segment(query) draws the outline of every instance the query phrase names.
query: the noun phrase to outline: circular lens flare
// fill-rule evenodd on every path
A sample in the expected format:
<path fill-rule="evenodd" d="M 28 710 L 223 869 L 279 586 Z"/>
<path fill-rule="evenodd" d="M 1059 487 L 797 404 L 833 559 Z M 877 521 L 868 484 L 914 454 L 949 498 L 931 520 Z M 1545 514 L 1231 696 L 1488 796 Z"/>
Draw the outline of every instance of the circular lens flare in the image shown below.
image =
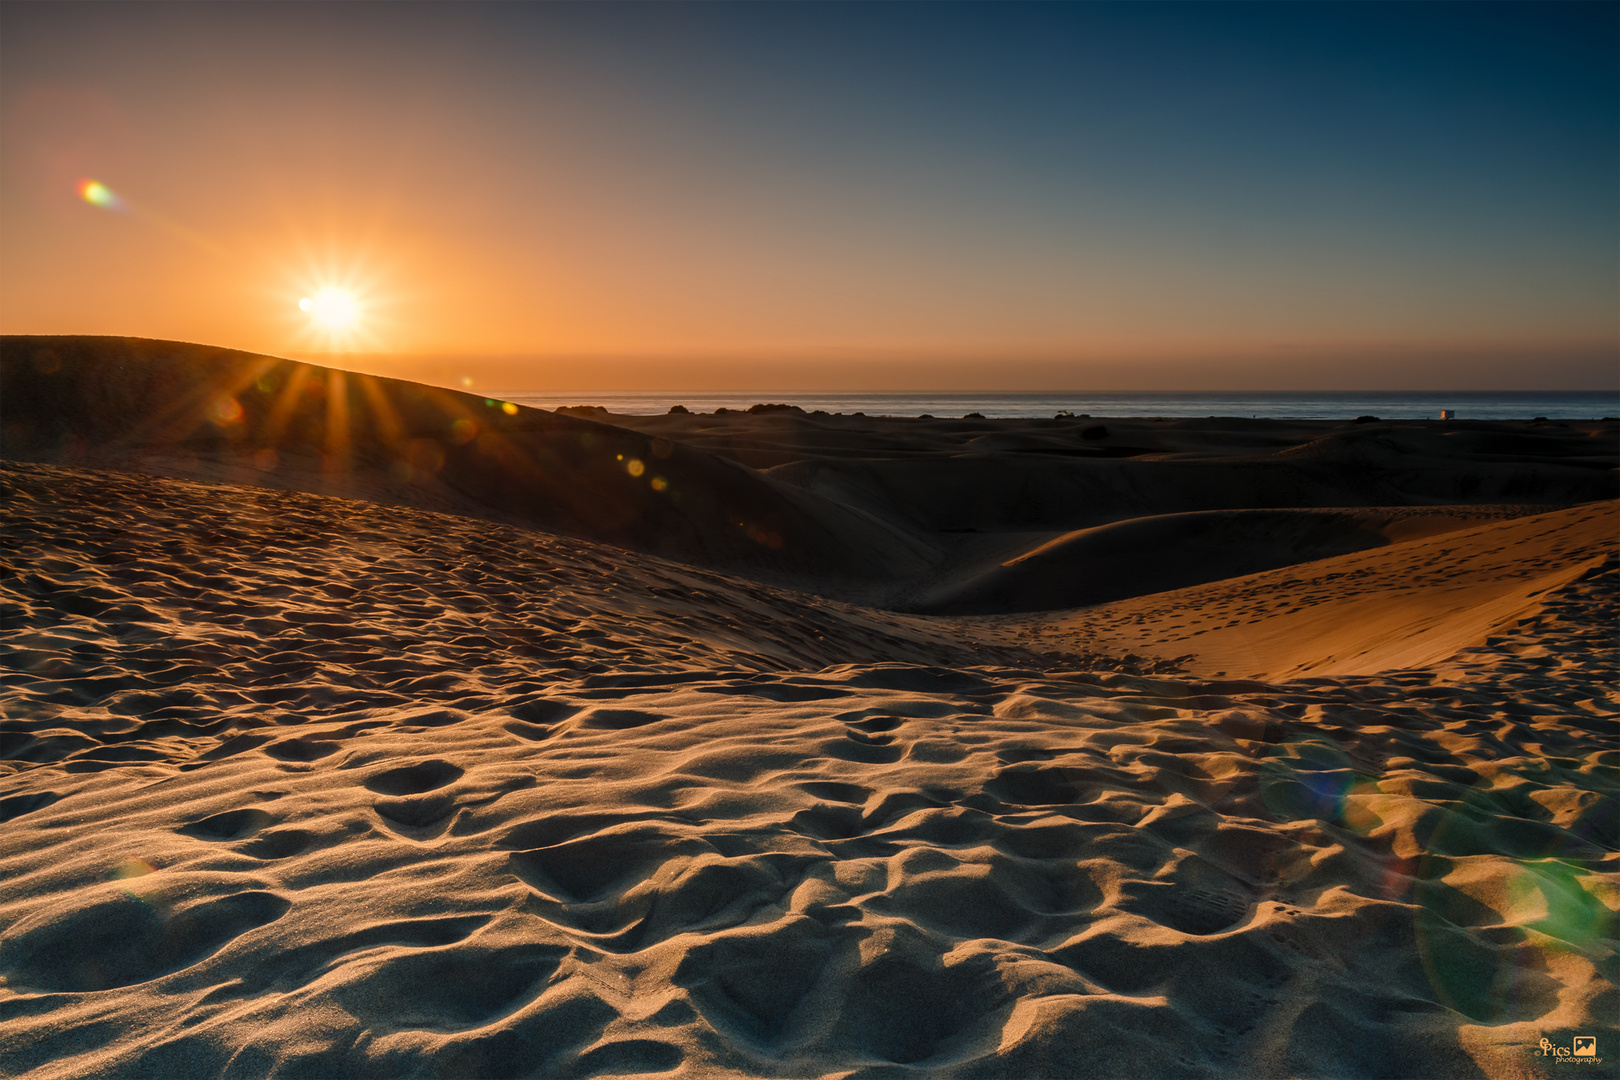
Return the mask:
<path fill-rule="evenodd" d="M 105 185 L 98 181 L 86 179 L 81 181 L 76 187 L 80 195 L 87 203 L 106 209 L 122 209 L 122 200 Z"/>

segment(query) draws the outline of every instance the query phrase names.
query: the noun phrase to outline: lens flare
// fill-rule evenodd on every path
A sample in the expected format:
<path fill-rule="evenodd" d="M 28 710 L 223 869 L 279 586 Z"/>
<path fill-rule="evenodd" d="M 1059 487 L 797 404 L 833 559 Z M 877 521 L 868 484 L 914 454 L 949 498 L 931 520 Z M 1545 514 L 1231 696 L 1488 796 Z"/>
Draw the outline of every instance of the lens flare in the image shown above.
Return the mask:
<path fill-rule="evenodd" d="M 86 179 L 81 181 L 77 186 L 78 193 L 87 203 L 106 209 L 123 209 L 123 202 L 113 191 L 99 181 Z"/>
<path fill-rule="evenodd" d="M 1268 809 L 1282 820 L 1316 819 L 1340 823 L 1347 805 L 1347 798 L 1358 780 L 1349 759 L 1336 744 L 1325 738 L 1299 738 L 1275 747 L 1260 768 L 1260 795 Z"/>
<path fill-rule="evenodd" d="M 219 426 L 226 426 L 237 423 L 242 419 L 244 411 L 239 401 L 234 397 L 226 395 L 215 400 L 209 409 L 210 418 Z"/>
<path fill-rule="evenodd" d="M 138 859 L 130 859 L 119 864 L 108 874 L 109 880 L 125 880 L 145 876 L 156 872 L 156 868 L 149 861 Z"/>

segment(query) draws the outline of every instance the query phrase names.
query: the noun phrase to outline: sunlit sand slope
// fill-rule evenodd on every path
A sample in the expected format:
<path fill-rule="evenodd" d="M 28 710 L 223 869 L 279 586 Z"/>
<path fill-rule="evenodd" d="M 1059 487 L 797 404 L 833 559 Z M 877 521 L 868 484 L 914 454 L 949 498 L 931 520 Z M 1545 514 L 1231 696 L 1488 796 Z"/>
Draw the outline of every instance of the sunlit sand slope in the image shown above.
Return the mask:
<path fill-rule="evenodd" d="M 1076 613 L 1012 624 L 1030 629 L 1033 641 L 1083 640 L 1093 647 L 1181 659 L 1192 671 L 1281 679 L 1301 675 L 1369 674 L 1392 669 L 1432 667 L 1459 650 L 1483 643 L 1532 614 L 1543 596 L 1613 556 L 1620 543 L 1620 505 L 1609 501 L 1485 525 L 1352 554 L 1084 609 Z"/>
<path fill-rule="evenodd" d="M 6 466 L 5 715 L 0 744 L 0 1063 L 24 1076 L 605 1076 L 1541 1076 L 1538 1041 L 1612 1035 L 1620 852 L 1612 640 L 1620 571 L 1570 548 L 1513 630 L 1428 670 L 1268 682 L 1103 672 L 1097 656 L 1060 659 L 1007 642 L 986 621 L 891 617 L 612 549 L 409 508 L 16 463 Z M 1266 601 L 1296 603 L 1278 579 Z"/>

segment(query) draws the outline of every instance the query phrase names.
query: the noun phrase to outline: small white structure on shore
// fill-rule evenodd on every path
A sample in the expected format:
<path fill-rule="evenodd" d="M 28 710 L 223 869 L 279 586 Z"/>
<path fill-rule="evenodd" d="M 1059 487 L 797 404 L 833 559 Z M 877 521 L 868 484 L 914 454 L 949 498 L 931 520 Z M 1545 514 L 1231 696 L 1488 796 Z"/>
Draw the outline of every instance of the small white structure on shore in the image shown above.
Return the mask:
<path fill-rule="evenodd" d="M 1443 421 L 1447 421 L 1455 419 L 1455 410 L 1449 409 L 1442 409 L 1440 412 L 1440 419 Z"/>

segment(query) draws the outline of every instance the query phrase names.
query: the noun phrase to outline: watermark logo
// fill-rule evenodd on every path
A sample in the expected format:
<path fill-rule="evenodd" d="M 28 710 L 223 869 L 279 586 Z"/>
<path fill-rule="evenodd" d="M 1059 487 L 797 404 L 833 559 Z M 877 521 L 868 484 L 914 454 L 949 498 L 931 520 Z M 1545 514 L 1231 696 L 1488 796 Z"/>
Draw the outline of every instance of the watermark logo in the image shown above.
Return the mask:
<path fill-rule="evenodd" d="M 1599 1056 L 1596 1036 L 1577 1035 L 1572 1037 L 1569 1043 L 1557 1043 L 1543 1036 L 1539 1041 L 1539 1048 L 1535 1052 L 1536 1057 L 1551 1059 L 1552 1063 L 1600 1065 L 1603 1059 Z"/>

